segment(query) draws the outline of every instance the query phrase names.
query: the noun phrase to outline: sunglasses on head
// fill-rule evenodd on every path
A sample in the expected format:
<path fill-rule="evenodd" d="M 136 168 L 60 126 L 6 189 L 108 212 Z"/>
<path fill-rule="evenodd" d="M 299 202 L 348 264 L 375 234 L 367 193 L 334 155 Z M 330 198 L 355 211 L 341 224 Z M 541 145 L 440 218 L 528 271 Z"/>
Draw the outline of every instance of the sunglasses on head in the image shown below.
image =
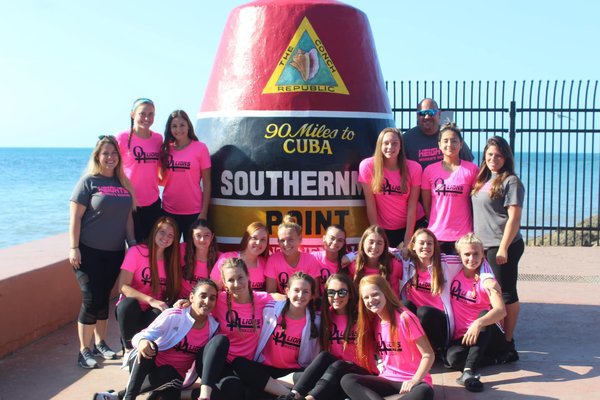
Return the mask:
<path fill-rule="evenodd" d="M 99 135 L 98 138 L 99 140 L 108 139 L 114 139 L 116 138 L 112 135 Z"/>
<path fill-rule="evenodd" d="M 340 298 L 346 297 L 348 295 L 349 291 L 346 289 L 341 289 L 337 290 L 331 289 L 327 289 L 326 292 L 327 296 L 330 297 L 335 297 L 336 293 Z"/>
<path fill-rule="evenodd" d="M 426 116 L 426 115 L 430 116 L 434 116 L 438 114 L 439 110 L 437 109 L 428 109 L 426 110 L 421 110 L 417 111 L 418 116 Z"/>

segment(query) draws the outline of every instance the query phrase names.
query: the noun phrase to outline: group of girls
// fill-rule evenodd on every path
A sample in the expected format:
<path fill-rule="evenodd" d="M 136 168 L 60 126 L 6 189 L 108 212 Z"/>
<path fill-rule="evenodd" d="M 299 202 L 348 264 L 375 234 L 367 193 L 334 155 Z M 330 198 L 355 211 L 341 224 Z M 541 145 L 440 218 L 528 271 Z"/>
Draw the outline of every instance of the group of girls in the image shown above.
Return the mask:
<path fill-rule="evenodd" d="M 487 140 L 480 167 L 459 158 L 459 153 L 464 144 L 460 129 L 454 123 L 446 123 L 440 127 L 437 142 L 444 159 L 422 168 L 415 162 L 405 158 L 403 137 L 397 129 L 385 128 L 380 132 L 373 156 L 362 161 L 359 170 L 359 180 L 362 184 L 369 222 L 383 227 L 393 247 L 401 245 L 405 249 L 410 241 L 413 231 L 421 227 L 427 227 L 438 240 L 443 254 L 456 254 L 455 241 L 473 231 L 483 244 L 485 257 L 501 287 L 507 315 L 503 320 L 504 336 L 509 351 L 504 358 L 505 362 L 519 360 L 513 337 L 520 309 L 517 287 L 518 264 L 524 250 L 524 244 L 519 230 L 524 198 L 524 187 L 515 173 L 515 164 L 511 148 L 504 138 L 495 136 Z"/>
<path fill-rule="evenodd" d="M 102 135 L 91 155 L 88 170 L 77 185 L 71 198 L 70 259 L 84 295 L 78 322 L 80 346 L 78 362 L 84 368 L 98 367 L 94 357 L 117 358 L 105 341 L 110 291 L 118 275 L 119 300 L 116 311 L 124 349 L 147 359 L 176 345 L 172 337 L 167 347 L 140 341 L 139 334 L 171 325 L 163 316 L 179 297 L 198 302 L 195 312 L 186 314 L 169 311 L 167 315 L 187 315 L 188 333 L 212 323 L 203 314 L 220 315 L 218 331 L 196 338 L 178 337 L 182 350 L 196 349 L 184 362 L 175 357 L 174 393 L 180 393 L 183 366 L 194 360 L 199 376 L 207 362 L 204 349 L 217 336 L 225 336 L 213 348 L 228 353 L 225 364 L 213 368 L 220 372 L 205 379 L 200 395 L 207 399 L 241 383 L 252 396 L 261 391 L 287 398 L 317 398 L 328 392 L 372 399 L 394 390 L 418 398 L 433 396 L 427 376 L 436 350 L 449 366 L 464 369 L 459 382 L 472 391 L 482 390 L 475 369 L 492 358 L 505 363 L 519 359 L 512 338 L 519 309 L 516 287 L 517 265 L 524 246 L 518 229 L 523 199 L 523 186 L 515 175 L 512 154 L 506 141 L 498 136 L 488 140 L 480 170 L 457 158 L 463 140 L 456 125 L 443 125 L 438 141 L 445 159 L 422 170 L 419 165 L 404 157 L 402 134 L 388 127 L 379 134 L 374 155 L 360 163 L 359 180 L 363 186 L 370 226 L 362 235 L 356 255 L 346 255 L 345 230 L 340 226 L 330 226 L 323 238 L 323 250 L 312 253 L 301 252 L 302 228 L 288 215 L 277 230 L 280 251 L 268 256 L 269 231 L 260 221 L 248 225 L 238 252 L 220 254 L 206 218 L 210 196 L 210 159 L 205 145 L 198 141 L 188 116 L 180 110 L 170 114 L 163 140 L 150 129 L 154 118 L 154 104 L 148 99 L 137 99 L 131 110 L 131 129 L 115 137 Z M 485 352 L 497 335 L 493 325 L 502 322 L 506 352 Z M 314 308 L 319 299 L 324 323 L 319 332 L 319 317 Z M 338 315 L 345 315 L 344 334 L 334 321 Z M 375 381 L 368 375 L 377 371 L 374 355 L 378 354 L 380 375 Z M 455 253 L 455 240 L 462 262 L 441 255 Z M 159 357 L 147 371 L 169 364 Z M 216 295 L 216 307 L 210 301 L 212 289 L 225 291 Z M 389 248 L 400 246 L 401 257 L 394 257 Z M 331 351 L 316 356 L 318 344 Z M 164 185 L 162 208 L 157 185 Z M 352 288 L 358 288 L 357 304 L 353 303 Z M 483 240 L 465 234 L 474 230 Z M 189 338 L 200 343 L 189 348 Z M 341 354 L 331 342 L 342 345 Z M 358 306 L 360 318 L 352 314 Z M 125 256 L 124 243 L 131 247 Z M 212 277 L 215 287 L 205 281 Z"/>

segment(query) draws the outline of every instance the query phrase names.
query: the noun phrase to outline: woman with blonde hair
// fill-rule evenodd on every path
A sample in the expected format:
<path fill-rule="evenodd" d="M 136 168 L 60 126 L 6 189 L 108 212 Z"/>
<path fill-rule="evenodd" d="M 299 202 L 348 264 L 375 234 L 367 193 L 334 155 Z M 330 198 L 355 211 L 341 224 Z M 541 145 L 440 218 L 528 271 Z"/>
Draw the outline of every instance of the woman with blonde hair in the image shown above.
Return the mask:
<path fill-rule="evenodd" d="M 89 347 L 93 337 L 95 340 L 95 347 L 93 353 L 107 359 L 115 358 L 116 354 L 105 342 L 106 336 L 110 293 L 119 273 L 119 268 L 124 258 L 126 240 L 129 245 L 135 245 L 133 229 L 132 212 L 135 207 L 135 198 L 131 184 L 124 174 L 118 146 L 115 137 L 101 135 L 89 159 L 87 170 L 75 187 L 71 196 L 69 234 L 70 242 L 69 261 L 73 268 L 82 292 L 82 304 L 78 318 L 78 332 L 80 349 L 77 363 L 83 368 L 96 368 L 97 364 Z"/>
<path fill-rule="evenodd" d="M 412 236 L 415 226 L 425 226 L 424 212 L 418 201 L 420 192 L 422 168 L 417 162 L 409 160 L 405 157 L 402 134 L 396 128 L 385 128 L 379 133 L 373 156 L 365 159 L 359 165 L 359 181 L 362 185 L 367 211 L 368 220 L 371 225 L 378 225 L 384 228 L 389 239 L 391 246 L 396 247 L 402 242 L 406 245 Z"/>

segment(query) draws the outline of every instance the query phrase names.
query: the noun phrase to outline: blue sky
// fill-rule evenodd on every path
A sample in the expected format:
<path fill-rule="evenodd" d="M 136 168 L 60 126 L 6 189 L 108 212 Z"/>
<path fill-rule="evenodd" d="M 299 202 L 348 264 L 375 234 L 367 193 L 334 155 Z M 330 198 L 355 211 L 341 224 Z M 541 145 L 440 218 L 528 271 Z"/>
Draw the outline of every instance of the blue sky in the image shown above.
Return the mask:
<path fill-rule="evenodd" d="M 3 147 L 91 147 L 99 134 L 113 133 L 128 128 L 130 103 L 137 97 L 151 97 L 157 105 L 157 117 L 153 128 L 161 132 L 169 112 L 180 107 L 195 116 L 201 102 L 227 16 L 232 9 L 247 2 L 229 0 L 209 1 L 109 0 L 100 2 L 65 0 L 20 0 L 1 2 L 0 47 L 0 111 Z M 600 25 L 597 21 L 600 9 L 599 3 L 579 0 L 563 1 L 525 1 L 507 0 L 502 2 L 450 1 L 405 2 L 401 1 L 353 0 L 344 2 L 365 12 L 369 18 L 383 74 L 386 80 L 572 80 L 598 79 Z"/>

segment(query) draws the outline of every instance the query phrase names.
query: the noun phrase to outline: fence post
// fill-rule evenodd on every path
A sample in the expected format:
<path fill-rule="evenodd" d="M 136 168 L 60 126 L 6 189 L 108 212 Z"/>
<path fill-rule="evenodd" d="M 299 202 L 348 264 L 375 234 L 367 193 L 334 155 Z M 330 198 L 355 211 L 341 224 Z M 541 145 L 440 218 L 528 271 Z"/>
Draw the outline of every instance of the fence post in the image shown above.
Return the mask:
<path fill-rule="evenodd" d="M 509 137 L 509 144 L 514 155 L 515 153 L 515 138 L 516 134 L 515 130 L 516 120 L 516 103 L 513 99 L 510 103 L 510 109 L 509 116 L 510 120 Z"/>

